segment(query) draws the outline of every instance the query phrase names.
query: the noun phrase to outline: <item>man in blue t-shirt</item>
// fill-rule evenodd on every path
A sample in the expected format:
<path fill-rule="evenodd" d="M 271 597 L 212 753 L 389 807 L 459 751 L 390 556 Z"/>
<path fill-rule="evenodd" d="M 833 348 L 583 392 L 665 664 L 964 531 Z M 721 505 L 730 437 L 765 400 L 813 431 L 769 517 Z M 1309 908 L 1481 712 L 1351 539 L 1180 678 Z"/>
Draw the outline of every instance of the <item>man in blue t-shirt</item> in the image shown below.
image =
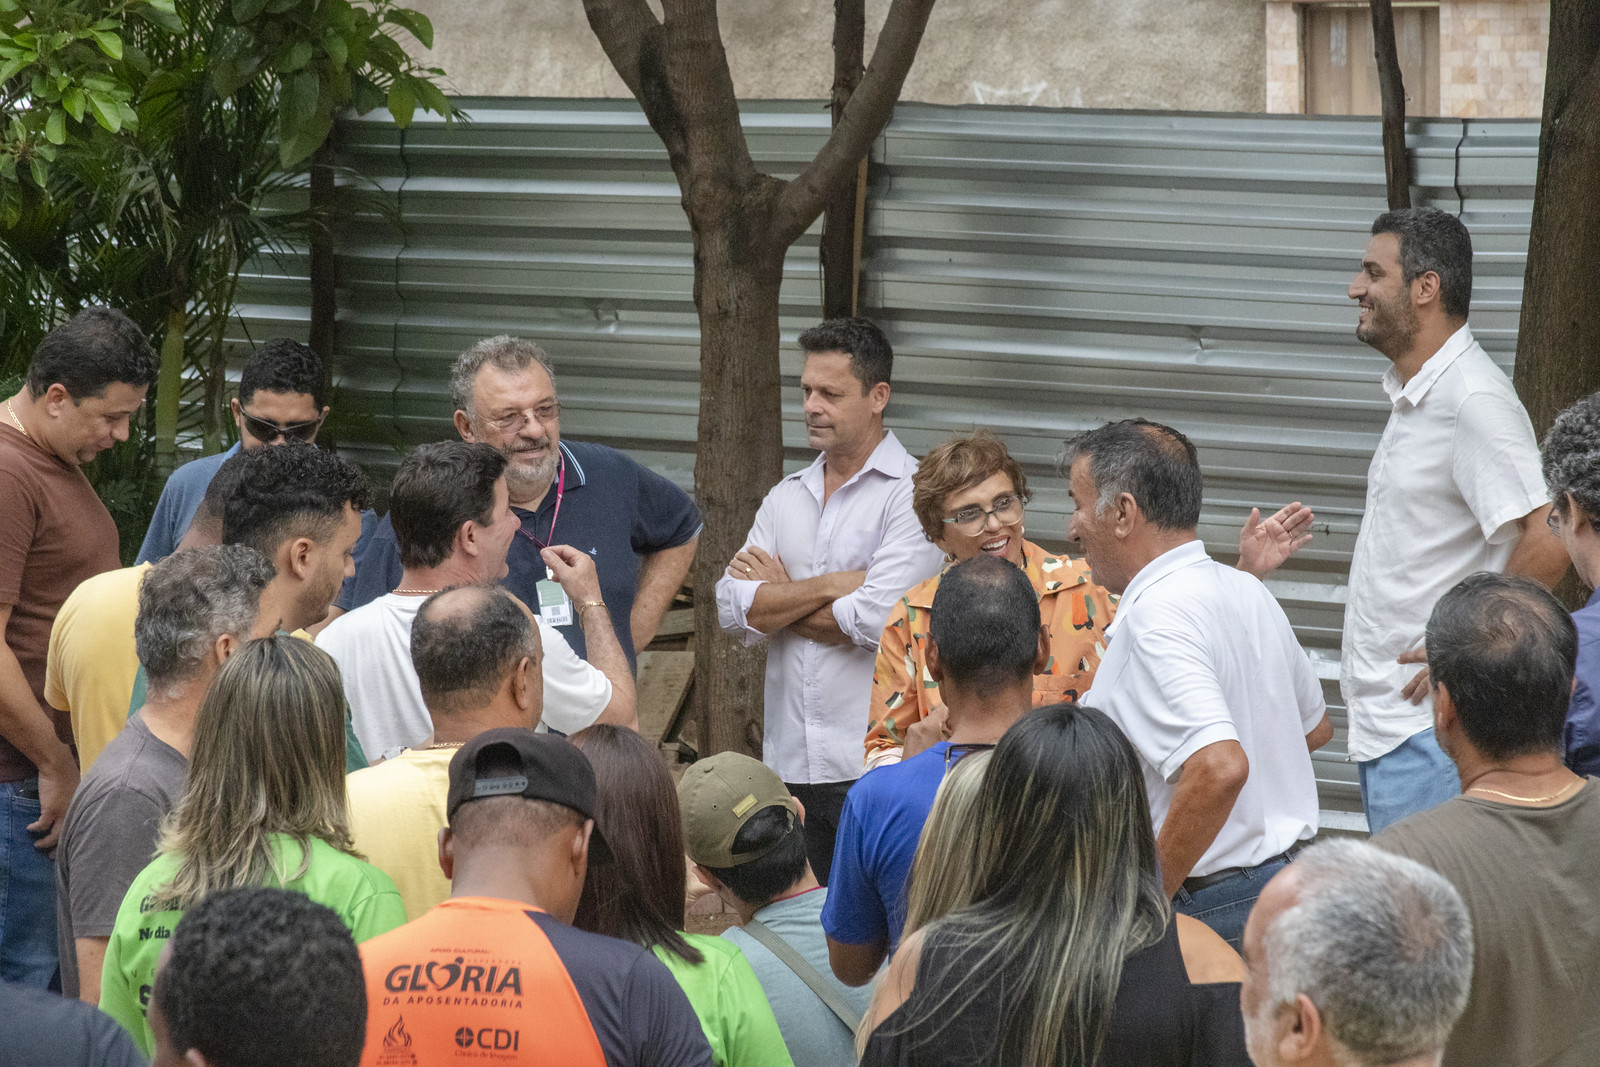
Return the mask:
<path fill-rule="evenodd" d="M 1050 654 L 1048 629 L 1041 625 L 1037 597 L 1023 569 L 1001 559 L 980 554 L 947 570 L 934 598 L 926 656 L 929 674 L 939 686 L 947 711 L 943 724 L 931 716 L 908 728 L 904 761 L 869 771 L 849 790 L 839 825 L 828 895 L 821 914 L 833 974 L 850 986 L 869 982 L 900 937 L 905 918 L 907 883 L 919 837 L 948 767 L 973 750 L 993 747 L 1003 733 L 1033 706 L 1033 675 L 1044 670 Z M 945 738 L 918 752 L 943 729 Z"/>
<path fill-rule="evenodd" d="M 577 611 L 550 576 L 539 553 L 554 543 L 573 546 L 595 558 L 603 602 L 632 669 L 637 651 L 647 646 L 690 567 L 702 523 L 700 512 L 687 493 L 618 450 L 596 444 L 561 440 L 559 403 L 548 355 L 533 342 L 502 335 L 477 342 L 454 362 L 450 382 L 456 430 L 465 441 L 488 443 L 502 450 L 510 461 L 506 472 L 511 504 L 522 523 L 507 557 L 509 573 L 501 584 L 558 629 L 581 657 L 587 650 Z M 349 608 L 358 607 L 396 589 L 402 569 L 392 527 L 386 516 L 375 530 L 369 549 L 359 561 Z"/>

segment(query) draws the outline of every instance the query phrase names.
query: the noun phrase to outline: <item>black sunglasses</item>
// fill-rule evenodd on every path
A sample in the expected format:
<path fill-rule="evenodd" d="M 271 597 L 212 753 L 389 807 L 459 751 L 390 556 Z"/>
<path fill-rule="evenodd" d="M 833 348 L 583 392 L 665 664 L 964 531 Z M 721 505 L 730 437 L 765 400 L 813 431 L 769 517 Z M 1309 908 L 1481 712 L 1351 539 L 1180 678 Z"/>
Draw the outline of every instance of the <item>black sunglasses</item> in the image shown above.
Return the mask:
<path fill-rule="evenodd" d="M 310 421 L 285 425 L 281 425 L 249 414 L 241 409 L 241 414 L 247 430 L 251 435 L 264 443 L 270 443 L 281 436 L 288 442 L 302 442 L 309 441 L 313 438 L 323 422 L 322 416 Z"/>

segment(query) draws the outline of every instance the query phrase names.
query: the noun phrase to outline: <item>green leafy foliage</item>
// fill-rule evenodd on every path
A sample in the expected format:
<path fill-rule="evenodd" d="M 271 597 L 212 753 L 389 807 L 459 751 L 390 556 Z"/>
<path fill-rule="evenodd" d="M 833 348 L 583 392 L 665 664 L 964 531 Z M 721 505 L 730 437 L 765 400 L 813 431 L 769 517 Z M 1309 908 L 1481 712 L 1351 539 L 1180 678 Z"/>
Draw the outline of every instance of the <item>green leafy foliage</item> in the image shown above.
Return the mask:
<path fill-rule="evenodd" d="M 419 106 L 452 120 L 454 110 L 435 81 L 444 72 L 421 66 L 398 40 L 402 34 L 428 46 L 433 30 L 425 17 L 386 0 L 0 0 L 0 379 L 22 371 L 42 335 L 89 303 L 106 303 L 130 313 L 160 351 L 181 354 L 182 368 L 165 368 L 200 419 L 198 428 L 208 448 L 219 447 L 230 423 L 225 419 L 226 330 L 242 269 L 255 255 L 303 244 L 313 228 L 332 225 L 328 211 L 305 208 L 305 163 L 326 141 L 338 111 L 365 112 L 393 101 L 398 124 L 411 123 Z M 105 454 L 89 472 L 134 547 L 173 459 L 180 408 L 173 398 L 152 395 L 130 441 Z M 162 346 L 178 330 L 182 346 Z M 347 179 L 338 197 L 355 196 Z"/>

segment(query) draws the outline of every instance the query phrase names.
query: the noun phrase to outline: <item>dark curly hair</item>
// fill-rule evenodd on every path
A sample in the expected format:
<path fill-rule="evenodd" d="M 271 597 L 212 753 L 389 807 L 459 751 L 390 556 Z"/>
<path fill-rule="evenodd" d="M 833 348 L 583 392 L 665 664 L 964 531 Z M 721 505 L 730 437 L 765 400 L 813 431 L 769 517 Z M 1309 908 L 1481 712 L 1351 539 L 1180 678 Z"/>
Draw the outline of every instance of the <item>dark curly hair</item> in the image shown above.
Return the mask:
<path fill-rule="evenodd" d="M 1591 523 L 1600 518 L 1600 392 L 1576 401 L 1558 416 L 1545 437 L 1542 448 L 1542 464 L 1543 474 L 1557 512 L 1566 515 L 1568 494 Z"/>
<path fill-rule="evenodd" d="M 248 403 L 257 390 L 282 393 L 310 395 L 319 411 L 325 404 L 324 366 L 317 354 L 308 346 L 284 337 L 275 337 L 267 340 L 249 358 L 242 369 L 238 389 L 238 398 L 241 406 Z"/>
<path fill-rule="evenodd" d="M 52 384 L 61 383 L 75 402 L 102 395 L 110 384 L 121 382 L 139 388 L 155 383 L 159 365 L 156 354 L 138 326 L 122 312 L 108 307 L 94 306 L 79 311 L 72 319 L 48 333 L 35 350 L 25 379 L 30 397 L 41 398 Z"/>
<path fill-rule="evenodd" d="M 152 1000 L 165 1020 L 172 1045 L 178 1051 L 198 1050 L 209 1063 L 234 1067 L 354 1067 L 361 1061 L 368 1008 L 361 958 L 349 930 L 335 912 L 301 894 L 277 888 L 221 889 L 187 911 L 171 938 L 171 958 L 155 980 Z"/>
<path fill-rule="evenodd" d="M 239 454 L 238 484 L 223 506 L 223 542 L 248 545 L 273 559 L 279 546 L 291 536 L 306 536 L 319 543 L 326 540 L 342 519 L 346 503 L 358 511 L 371 507 L 372 493 L 366 477 L 358 467 L 334 453 L 303 442 L 248 449 Z"/>

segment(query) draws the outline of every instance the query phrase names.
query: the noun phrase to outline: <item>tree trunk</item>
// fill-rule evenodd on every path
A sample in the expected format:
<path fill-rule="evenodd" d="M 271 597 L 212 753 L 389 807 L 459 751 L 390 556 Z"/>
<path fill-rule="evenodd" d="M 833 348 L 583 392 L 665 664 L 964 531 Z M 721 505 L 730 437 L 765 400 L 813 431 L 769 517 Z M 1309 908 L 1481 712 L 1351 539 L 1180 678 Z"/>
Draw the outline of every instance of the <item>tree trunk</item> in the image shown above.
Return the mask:
<path fill-rule="evenodd" d="M 761 758 L 765 645 L 746 648 L 741 638 L 724 633 L 718 623 L 714 589 L 732 556 L 741 548 L 765 493 L 782 477 L 781 383 L 777 358 L 779 295 L 784 248 L 757 244 L 765 228 L 747 206 L 745 215 L 724 209 L 716 219 L 701 224 L 691 217 L 695 235 L 695 292 L 701 332 L 701 386 L 695 480 L 696 493 L 706 519 L 695 561 L 696 617 L 695 710 L 700 726 L 700 754 L 732 750 Z"/>
<path fill-rule="evenodd" d="M 160 363 L 155 406 L 155 433 L 154 450 L 156 479 L 163 483 L 176 467 L 176 434 L 182 389 L 185 346 L 186 314 L 182 304 L 186 298 L 181 294 L 174 297 L 167 313 L 165 335 L 160 352 Z"/>
<path fill-rule="evenodd" d="M 1369 0 L 1382 111 L 1382 139 L 1385 163 L 1387 202 L 1391 210 L 1410 207 L 1411 167 L 1406 145 L 1405 122 L 1405 93 L 1397 49 L 1391 0 Z"/>
<path fill-rule="evenodd" d="M 163 484 L 176 467 L 176 436 L 183 382 L 182 377 L 185 361 L 189 276 L 188 264 L 181 259 L 173 265 L 170 288 L 167 297 L 166 331 L 161 347 L 155 403 L 154 434 L 154 458 L 156 479 Z"/>
<path fill-rule="evenodd" d="M 313 154 L 310 173 L 310 207 L 314 213 L 309 246 L 309 277 L 311 288 L 309 346 L 322 359 L 325 391 L 331 393 L 336 319 L 336 278 L 333 230 L 336 191 L 333 167 L 334 152 L 331 133 L 329 139 Z M 336 447 L 329 427 L 324 426 L 318 441 L 327 447 Z"/>
<path fill-rule="evenodd" d="M 822 317 L 827 318 L 856 315 L 858 306 L 859 280 L 860 219 L 858 209 L 858 194 L 864 192 L 865 170 L 863 165 L 852 180 L 841 183 L 829 200 L 825 215 L 820 251 L 823 276 Z M 832 91 L 832 121 L 837 126 L 851 96 L 860 82 L 864 72 L 865 24 L 865 0 L 835 0 L 835 23 L 833 36 L 834 76 Z"/>
<path fill-rule="evenodd" d="M 1560 411 L 1575 400 L 1600 388 L 1600 8 L 1600 6 L 1592 0 L 1554 0 L 1552 7 L 1543 121 L 1513 381 L 1537 432 L 1542 436 Z"/>

